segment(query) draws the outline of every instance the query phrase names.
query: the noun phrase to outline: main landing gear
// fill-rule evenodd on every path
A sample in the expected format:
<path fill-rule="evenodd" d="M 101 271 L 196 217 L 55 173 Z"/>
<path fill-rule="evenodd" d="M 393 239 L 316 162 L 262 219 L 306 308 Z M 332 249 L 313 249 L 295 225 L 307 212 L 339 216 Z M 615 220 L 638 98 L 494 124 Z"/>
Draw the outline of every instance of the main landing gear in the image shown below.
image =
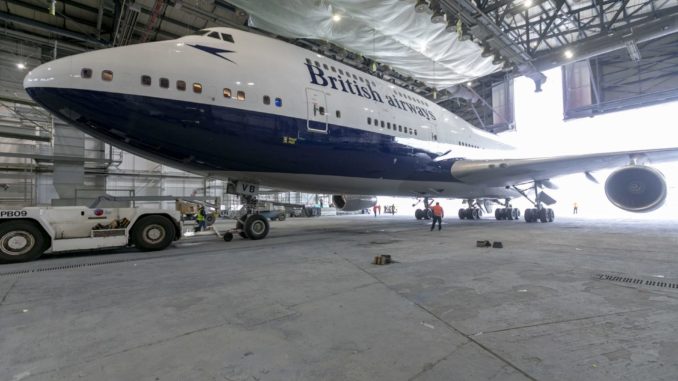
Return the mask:
<path fill-rule="evenodd" d="M 472 220 L 477 220 L 481 218 L 483 214 L 483 211 L 478 204 L 478 203 L 471 199 L 467 200 L 468 208 L 462 208 L 458 210 L 458 215 L 461 220 L 467 219 Z"/>
<path fill-rule="evenodd" d="M 543 223 L 553 222 L 555 218 L 555 214 L 553 209 L 544 207 L 542 204 L 544 201 L 550 205 L 556 201 L 552 199 L 547 195 L 539 192 L 538 189 L 541 185 L 540 181 L 535 181 L 533 187 L 535 196 L 535 200 L 533 202 L 530 198 L 524 191 L 514 186 L 514 188 L 524 196 L 528 200 L 536 207 L 525 209 L 524 218 L 527 223 L 532 223 L 540 221 Z"/>
<path fill-rule="evenodd" d="M 521 211 L 517 208 L 513 208 L 510 204 L 510 200 L 506 199 L 504 206 L 504 208 L 499 208 L 495 209 L 495 220 L 516 220 L 520 219 Z"/>
<path fill-rule="evenodd" d="M 421 219 L 429 220 L 432 218 L 433 214 L 430 205 L 432 201 L 428 197 L 424 197 L 423 201 L 424 205 L 424 209 L 417 209 L 415 212 L 415 218 L 418 220 L 423 220 Z M 416 207 L 417 204 L 412 205 Z"/>

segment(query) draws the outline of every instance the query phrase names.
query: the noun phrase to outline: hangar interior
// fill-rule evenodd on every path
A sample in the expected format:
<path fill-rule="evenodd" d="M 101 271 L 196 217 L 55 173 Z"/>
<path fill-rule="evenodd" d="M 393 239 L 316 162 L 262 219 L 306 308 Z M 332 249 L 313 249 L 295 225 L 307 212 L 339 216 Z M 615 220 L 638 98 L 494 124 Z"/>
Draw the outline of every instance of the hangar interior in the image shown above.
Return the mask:
<path fill-rule="evenodd" d="M 233 203 L 220 180 L 205 179 L 145 160 L 93 139 L 53 117 L 29 98 L 21 86 L 24 75 L 32 68 L 49 60 L 96 49 L 176 38 L 210 26 L 227 26 L 256 32 L 284 40 L 332 58 L 389 81 L 438 103 L 476 126 L 495 133 L 519 130 L 514 113 L 513 77 L 526 76 L 534 81 L 536 91 L 549 84 L 542 72 L 562 65 L 564 88 L 563 118 L 568 119 L 585 117 L 675 100 L 678 96 L 676 3 L 670 0 L 586 1 L 465 1 L 388 1 L 357 3 L 349 1 L 298 0 L 282 3 L 230 1 L 73 1 L 8 0 L 0 3 L 2 26 L 0 37 L 0 146 L 0 203 L 20 205 L 73 205 L 103 194 L 121 197 L 158 198 L 150 204 L 168 207 L 162 196 L 222 198 L 225 205 Z M 305 203 L 317 203 L 318 195 L 272 193 L 271 200 L 295 200 Z"/>

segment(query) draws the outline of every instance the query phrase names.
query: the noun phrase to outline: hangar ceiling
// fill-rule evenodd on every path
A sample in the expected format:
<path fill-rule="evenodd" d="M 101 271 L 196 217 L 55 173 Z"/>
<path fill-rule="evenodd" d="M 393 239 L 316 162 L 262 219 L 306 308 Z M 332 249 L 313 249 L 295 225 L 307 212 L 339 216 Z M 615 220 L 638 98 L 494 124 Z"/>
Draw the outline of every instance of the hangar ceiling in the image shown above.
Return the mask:
<path fill-rule="evenodd" d="M 678 30 L 678 2 L 674 0 L 376 0 L 363 1 L 343 0 L 196 0 L 0 0 L 0 73 L 2 77 L 0 98 L 7 100 L 26 99 L 20 85 L 24 72 L 16 66 L 21 62 L 27 69 L 54 58 L 98 48 L 174 38 L 208 26 L 227 26 L 256 30 L 331 56 L 359 69 L 374 74 L 436 101 L 477 125 L 492 130 L 498 114 L 493 110 L 496 86 L 520 74 L 534 79 L 537 89 L 545 80 L 542 70 L 624 48 L 630 52 L 639 44 L 673 34 Z M 635 67 L 629 67 L 629 76 L 637 72 Z M 338 22 L 332 19 L 337 13 L 342 17 Z M 624 71 L 615 74 L 623 78 Z"/>

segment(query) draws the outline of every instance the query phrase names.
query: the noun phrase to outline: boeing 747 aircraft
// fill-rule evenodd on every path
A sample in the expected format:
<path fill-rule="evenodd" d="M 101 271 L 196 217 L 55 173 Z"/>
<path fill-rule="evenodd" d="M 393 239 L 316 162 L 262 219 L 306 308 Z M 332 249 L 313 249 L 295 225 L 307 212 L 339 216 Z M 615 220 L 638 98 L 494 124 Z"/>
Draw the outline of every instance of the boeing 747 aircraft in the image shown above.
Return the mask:
<path fill-rule="evenodd" d="M 591 171 L 617 167 L 604 184 L 607 197 L 616 207 L 633 212 L 647 212 L 662 206 L 668 191 L 662 174 L 646 164 L 678 159 L 678 149 L 651 150 L 540 158 L 516 158 L 516 152 L 499 137 L 480 130 L 424 98 L 332 59 L 272 38 L 231 28 L 211 28 L 177 39 L 94 51 L 51 61 L 32 70 L 23 81 L 27 92 L 35 101 L 59 117 L 95 137 L 136 155 L 194 173 L 229 180 L 249 207 L 237 224 L 243 236 L 257 240 L 266 236 L 269 228 L 267 220 L 252 211 L 259 184 L 285 189 L 335 194 L 333 202 L 340 209 L 359 210 L 375 203 L 374 195 L 422 197 L 425 207 L 416 212 L 417 219 L 429 217 L 428 200 L 432 197 L 468 199 L 468 208 L 459 210 L 459 218 L 475 219 L 494 202 L 504 206 L 495 210 L 496 219 L 518 219 L 521 213 L 510 205 L 511 198 L 526 197 L 535 205 L 523 213 L 526 222 L 553 222 L 552 199 L 539 189 L 551 187 L 550 178 L 573 173 L 584 173 L 592 180 Z"/>

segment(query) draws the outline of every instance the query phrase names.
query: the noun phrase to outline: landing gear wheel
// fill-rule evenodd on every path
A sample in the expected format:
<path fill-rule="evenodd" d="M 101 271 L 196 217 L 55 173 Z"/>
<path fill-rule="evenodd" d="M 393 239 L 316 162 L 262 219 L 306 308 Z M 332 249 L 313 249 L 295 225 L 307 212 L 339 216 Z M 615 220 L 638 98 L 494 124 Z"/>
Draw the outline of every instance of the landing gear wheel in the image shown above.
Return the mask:
<path fill-rule="evenodd" d="M 427 209 L 424 210 L 425 216 L 424 214 L 424 219 L 429 220 L 431 219 L 433 215 L 432 210 L 427 208 Z"/>
<path fill-rule="evenodd" d="M 514 208 L 509 208 L 508 211 L 510 211 L 510 220 L 515 220 L 519 219 L 519 210 Z"/>
<path fill-rule="evenodd" d="M 233 234 L 230 232 L 225 232 L 223 236 L 223 240 L 226 242 L 230 242 L 233 238 Z"/>
<path fill-rule="evenodd" d="M 546 223 L 549 222 L 548 219 L 548 212 L 546 208 L 541 208 L 543 209 L 539 209 L 538 213 L 539 219 L 542 223 Z"/>
<path fill-rule="evenodd" d="M 132 234 L 132 238 L 135 246 L 143 251 L 151 251 L 162 250 L 169 246 L 175 237 L 175 231 L 172 222 L 165 217 L 157 215 L 150 215 L 142 218 L 134 224 Z"/>
<path fill-rule="evenodd" d="M 460 208 L 458 212 L 459 219 L 463 220 L 466 219 L 466 213 L 465 209 L 461 208 Z"/>
<path fill-rule="evenodd" d="M 516 214 L 515 220 L 519 220 L 521 216 L 521 213 L 520 209 L 516 208 L 514 208 L 514 210 Z"/>
<path fill-rule="evenodd" d="M 499 208 L 495 210 L 495 219 L 498 220 L 502 220 L 502 209 Z"/>
<path fill-rule="evenodd" d="M 424 211 L 421 209 L 417 209 L 415 212 L 415 218 L 418 220 L 420 220 L 424 218 Z"/>
<path fill-rule="evenodd" d="M 527 223 L 531 223 L 534 222 L 533 215 L 533 209 L 528 208 L 527 210 L 526 208 L 524 215 L 524 219 Z"/>
<path fill-rule="evenodd" d="M 245 231 L 248 237 L 253 240 L 257 240 L 265 238 L 269 231 L 269 224 L 266 218 L 257 214 L 255 214 L 248 217 L 245 223 Z"/>
<path fill-rule="evenodd" d="M 549 208 L 548 210 L 547 208 L 547 216 L 548 222 L 553 222 L 555 218 L 555 214 L 553 210 L 554 209 Z"/>
<path fill-rule="evenodd" d="M 11 221 L 0 224 L 0 263 L 11 263 L 31 261 L 38 258 L 44 251 L 47 247 L 47 240 L 40 229 L 30 222 L 26 221 Z"/>
<path fill-rule="evenodd" d="M 481 215 L 482 212 L 478 209 L 472 209 L 472 219 L 476 220 L 480 219 Z"/>

